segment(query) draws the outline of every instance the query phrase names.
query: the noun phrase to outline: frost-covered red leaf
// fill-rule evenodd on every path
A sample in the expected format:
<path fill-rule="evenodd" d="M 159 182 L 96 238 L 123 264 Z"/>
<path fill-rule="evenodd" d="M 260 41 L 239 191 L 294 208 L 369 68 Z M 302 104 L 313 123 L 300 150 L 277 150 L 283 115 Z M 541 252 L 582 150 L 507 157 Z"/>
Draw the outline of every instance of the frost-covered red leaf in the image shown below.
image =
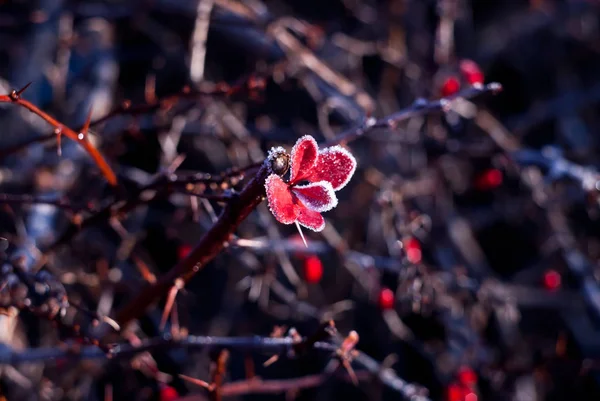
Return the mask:
<path fill-rule="evenodd" d="M 293 187 L 291 191 L 298 197 L 307 208 L 317 212 L 324 212 L 333 209 L 337 204 L 337 199 L 332 186 L 328 181 L 321 181 L 320 182 L 312 183 L 302 186 L 298 185 Z"/>
<path fill-rule="evenodd" d="M 323 217 L 319 212 L 313 211 L 305 207 L 299 209 L 298 219 L 297 220 L 299 224 L 316 232 L 319 232 L 323 230 L 325 226 L 325 221 Z"/>
<path fill-rule="evenodd" d="M 353 175 L 357 165 L 354 156 L 347 150 L 340 146 L 335 146 L 323 149 L 319 153 L 319 157 L 310 176 L 310 181 L 328 181 L 332 186 L 335 191 L 342 189 L 349 181 Z"/>
<path fill-rule="evenodd" d="M 280 223 L 287 224 L 291 224 L 295 221 L 298 214 L 293 201 L 294 196 L 289 189 L 288 184 L 283 181 L 280 177 L 275 174 L 271 174 L 267 179 L 265 183 L 267 198 L 270 210 L 275 217 Z"/>
<path fill-rule="evenodd" d="M 335 192 L 345 186 L 354 174 L 356 167 L 356 161 L 350 152 L 340 146 L 336 146 L 319 150 L 316 141 L 310 136 L 304 136 L 297 141 L 292 150 L 290 158 L 290 180 L 286 182 L 272 169 L 273 173 L 267 179 L 265 183 L 267 197 L 270 209 L 277 220 L 284 224 L 298 223 L 305 227 L 318 232 L 324 229 L 325 221 L 320 213 L 328 211 L 337 206 L 337 198 Z M 275 158 L 279 157 L 278 162 L 282 160 L 282 148 L 274 148 L 269 154 L 270 161 L 275 164 Z M 308 180 L 308 184 L 299 185 Z"/>
<path fill-rule="evenodd" d="M 306 135 L 299 139 L 294 146 L 291 152 L 291 168 L 290 183 L 292 184 L 308 178 L 309 175 L 318 158 L 318 146 L 315 140 L 312 136 Z"/>

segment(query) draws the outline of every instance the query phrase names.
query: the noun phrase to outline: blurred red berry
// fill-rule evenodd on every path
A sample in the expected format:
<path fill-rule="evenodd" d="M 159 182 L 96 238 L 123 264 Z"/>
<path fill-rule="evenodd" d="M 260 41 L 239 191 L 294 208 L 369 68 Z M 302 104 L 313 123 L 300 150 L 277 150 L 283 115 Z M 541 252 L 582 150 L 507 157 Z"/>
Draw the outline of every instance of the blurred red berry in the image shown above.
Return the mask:
<path fill-rule="evenodd" d="M 472 85 L 479 84 L 484 84 L 484 75 L 480 68 L 474 61 L 470 60 L 461 60 L 459 67 L 461 72 L 463 76 L 468 83 Z"/>
<path fill-rule="evenodd" d="M 192 249 L 191 245 L 187 244 L 181 244 L 178 249 L 178 256 L 179 260 L 181 260 L 187 257 L 191 251 Z"/>
<path fill-rule="evenodd" d="M 379 295 L 379 305 L 382 310 L 389 310 L 394 308 L 395 301 L 395 297 L 394 293 L 391 289 L 387 288 L 382 288 Z"/>
<path fill-rule="evenodd" d="M 475 371 L 468 367 L 462 367 L 459 371 L 457 377 L 458 375 L 458 378 L 459 382 L 465 386 L 471 387 L 475 385 L 478 381 L 478 377 Z"/>
<path fill-rule="evenodd" d="M 496 188 L 502 184 L 503 180 L 503 176 L 501 171 L 497 169 L 488 169 L 478 176 L 475 180 L 475 185 L 476 189 L 483 191 L 491 190 Z"/>
<path fill-rule="evenodd" d="M 419 263 L 422 259 L 422 251 L 420 242 L 416 238 L 412 237 L 405 241 L 404 244 L 406 256 L 409 262 L 414 263 L 414 264 Z"/>
<path fill-rule="evenodd" d="M 319 282 L 322 278 L 323 272 L 323 265 L 319 257 L 315 255 L 309 255 L 304 262 L 304 276 L 306 281 L 311 284 L 315 284 Z"/>
<path fill-rule="evenodd" d="M 160 401 L 174 401 L 180 398 L 180 397 L 177 391 L 172 387 L 167 385 L 162 385 L 160 391 Z"/>
<path fill-rule="evenodd" d="M 457 383 L 451 383 L 446 389 L 446 401 L 465 401 L 465 397 L 471 392 L 463 386 Z"/>
<path fill-rule="evenodd" d="M 447 78 L 444 82 L 441 87 L 441 95 L 444 97 L 450 96 L 456 93 L 460 90 L 460 83 L 458 79 L 454 76 L 452 76 Z"/>
<path fill-rule="evenodd" d="M 544 287 L 548 290 L 553 291 L 558 289 L 561 287 L 562 281 L 561 275 L 556 271 L 554 270 L 549 270 L 544 273 L 543 281 Z"/>

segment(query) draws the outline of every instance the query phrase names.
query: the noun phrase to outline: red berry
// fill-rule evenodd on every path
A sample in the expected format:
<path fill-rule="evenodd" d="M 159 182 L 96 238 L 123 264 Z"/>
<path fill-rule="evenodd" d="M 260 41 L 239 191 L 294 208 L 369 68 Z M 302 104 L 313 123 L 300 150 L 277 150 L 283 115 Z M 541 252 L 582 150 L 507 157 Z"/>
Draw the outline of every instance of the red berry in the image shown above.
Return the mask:
<path fill-rule="evenodd" d="M 420 262 L 422 258 L 422 252 L 421 245 L 417 239 L 412 237 L 404 242 L 406 256 L 409 262 L 416 264 Z"/>
<path fill-rule="evenodd" d="M 389 310 L 394 308 L 395 301 L 395 297 L 394 293 L 391 289 L 387 288 L 383 288 L 380 292 L 379 297 L 379 305 L 382 310 Z"/>
<path fill-rule="evenodd" d="M 166 385 L 162 385 L 160 391 L 160 401 L 174 401 L 180 398 L 179 394 L 178 393 L 173 387 Z"/>
<path fill-rule="evenodd" d="M 441 87 L 441 94 L 443 97 L 447 97 L 452 95 L 456 93 L 460 90 L 460 83 L 458 79 L 454 76 L 449 76 L 444 82 Z"/>
<path fill-rule="evenodd" d="M 562 283 L 562 279 L 560 274 L 557 271 L 553 270 L 549 270 L 544 273 L 543 282 L 544 286 L 547 290 L 554 291 L 560 288 Z"/>
<path fill-rule="evenodd" d="M 178 256 L 179 260 L 181 260 L 187 257 L 191 251 L 192 249 L 191 245 L 185 244 L 181 244 L 178 249 Z"/>
<path fill-rule="evenodd" d="M 479 84 L 484 84 L 484 75 L 480 68 L 474 61 L 470 60 L 461 60 L 459 67 L 461 72 L 467 82 L 472 85 Z"/>
<path fill-rule="evenodd" d="M 446 389 L 446 400 L 449 401 L 465 401 L 465 397 L 470 392 L 461 385 L 457 383 L 451 383 Z"/>
<path fill-rule="evenodd" d="M 497 169 L 488 169 L 478 176 L 475 180 L 475 187 L 479 190 L 485 191 L 494 189 L 501 185 L 503 181 L 503 176 L 501 171 Z"/>
<path fill-rule="evenodd" d="M 458 378 L 459 382 L 465 386 L 471 387 L 477 383 L 478 379 L 476 372 L 474 372 L 471 368 L 467 367 L 462 367 L 459 371 L 457 377 L 458 375 Z"/>
<path fill-rule="evenodd" d="M 314 255 L 310 255 L 304 262 L 304 275 L 305 279 L 308 283 L 315 284 L 319 282 L 322 278 L 323 272 L 323 265 L 321 261 L 318 256 Z"/>

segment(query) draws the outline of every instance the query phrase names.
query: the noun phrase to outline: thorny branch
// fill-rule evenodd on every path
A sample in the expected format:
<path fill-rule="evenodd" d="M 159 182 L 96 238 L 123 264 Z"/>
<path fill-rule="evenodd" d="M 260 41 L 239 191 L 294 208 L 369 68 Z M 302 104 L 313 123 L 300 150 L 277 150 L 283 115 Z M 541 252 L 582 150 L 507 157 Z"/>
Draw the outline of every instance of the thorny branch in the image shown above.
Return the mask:
<path fill-rule="evenodd" d="M 116 320 L 122 326 L 139 317 L 144 313 L 150 304 L 165 296 L 177 279 L 181 278 L 186 282 L 216 256 L 224 248 L 239 225 L 263 199 L 264 193 L 264 184 L 268 171 L 264 164 L 256 175 L 246 186 L 239 196 L 228 203 L 211 229 L 207 232 L 188 256 L 155 283 L 141 291 L 136 297 L 117 314 Z M 422 101 L 417 102 L 412 106 L 383 119 L 369 122 L 364 126 L 357 127 L 341 134 L 328 144 L 347 143 L 376 130 L 382 128 L 392 128 L 405 119 L 448 107 L 450 102 L 457 99 L 469 98 L 489 92 L 496 93 L 501 90 L 501 86 L 495 82 L 476 88 L 471 88 L 450 97 L 430 102 Z"/>
<path fill-rule="evenodd" d="M 104 158 L 101 154 L 88 138 L 88 132 L 90 125 L 91 112 L 87 121 L 78 133 L 67 126 L 61 123 L 46 113 L 30 102 L 22 98 L 24 91 L 31 85 L 29 84 L 19 90 L 13 90 L 9 95 L 0 95 L 0 103 L 12 103 L 22 107 L 37 115 L 49 124 L 55 129 L 54 133 L 59 141 L 63 134 L 72 140 L 77 142 L 86 150 L 98 167 L 108 182 L 113 186 L 117 185 L 117 179 L 115 174 Z"/>

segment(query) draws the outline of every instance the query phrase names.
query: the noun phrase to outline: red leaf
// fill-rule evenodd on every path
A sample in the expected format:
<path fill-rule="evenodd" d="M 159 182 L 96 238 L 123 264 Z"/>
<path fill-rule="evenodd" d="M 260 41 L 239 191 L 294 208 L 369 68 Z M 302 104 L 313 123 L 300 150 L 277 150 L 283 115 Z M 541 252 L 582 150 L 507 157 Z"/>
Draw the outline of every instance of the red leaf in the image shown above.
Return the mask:
<path fill-rule="evenodd" d="M 276 174 L 272 174 L 265 180 L 265 186 L 269 207 L 272 213 L 279 222 L 283 224 L 292 224 L 296 219 L 298 212 L 294 201 L 294 197 L 290 190 L 288 185 Z"/>
<path fill-rule="evenodd" d="M 294 186 L 291 190 L 293 194 L 297 196 L 308 209 L 318 212 L 323 212 L 328 211 L 337 206 L 337 198 L 330 183 L 325 181 L 313 183 L 301 186 Z"/>
<path fill-rule="evenodd" d="M 326 181 L 330 183 L 335 191 L 342 189 L 351 179 L 355 171 L 357 165 L 356 160 L 352 154 L 341 146 L 333 146 L 319 151 L 319 157 L 309 177 L 311 181 Z"/>
<path fill-rule="evenodd" d="M 318 158 L 318 146 L 315 140 L 312 136 L 306 135 L 298 139 L 298 140 L 292 149 L 291 154 L 291 162 L 290 184 L 292 185 L 302 180 L 307 179 Z"/>
<path fill-rule="evenodd" d="M 302 205 L 297 208 L 298 215 L 297 218 L 298 223 L 305 227 L 314 231 L 319 232 L 323 230 L 325 226 L 325 221 L 319 212 L 312 211 Z"/>

